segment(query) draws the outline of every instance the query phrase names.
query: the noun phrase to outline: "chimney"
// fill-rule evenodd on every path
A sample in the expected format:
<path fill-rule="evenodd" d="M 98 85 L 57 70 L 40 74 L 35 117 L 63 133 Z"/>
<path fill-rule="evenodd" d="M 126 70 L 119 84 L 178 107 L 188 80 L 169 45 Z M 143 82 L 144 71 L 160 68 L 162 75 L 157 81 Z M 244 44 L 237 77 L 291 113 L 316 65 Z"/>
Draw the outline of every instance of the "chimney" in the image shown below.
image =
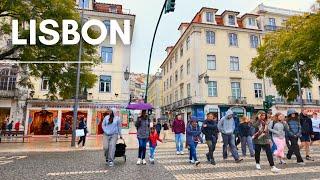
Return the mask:
<path fill-rule="evenodd" d="M 168 46 L 166 49 L 167 54 L 168 56 L 173 49 L 173 46 Z"/>

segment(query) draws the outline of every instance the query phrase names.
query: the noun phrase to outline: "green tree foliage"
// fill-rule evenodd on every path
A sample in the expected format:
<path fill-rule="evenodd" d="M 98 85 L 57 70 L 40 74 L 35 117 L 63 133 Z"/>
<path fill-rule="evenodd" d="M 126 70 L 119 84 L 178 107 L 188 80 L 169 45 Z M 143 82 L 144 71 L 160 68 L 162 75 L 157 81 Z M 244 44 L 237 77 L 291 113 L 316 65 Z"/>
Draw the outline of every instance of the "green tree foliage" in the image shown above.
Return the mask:
<path fill-rule="evenodd" d="M 24 38 L 29 39 L 29 31 L 27 23 L 31 19 L 35 19 L 37 22 L 37 36 L 40 36 L 44 34 L 39 30 L 39 23 L 45 19 L 52 19 L 58 22 L 60 28 L 47 27 L 57 31 L 62 35 L 62 19 L 72 19 L 78 21 L 79 26 L 80 28 L 80 16 L 79 12 L 75 7 L 75 0 L 0 0 L 0 34 L 6 35 L 10 35 L 11 31 L 11 20 L 16 19 L 20 21 L 19 34 L 19 38 Z M 29 78 L 34 77 L 38 78 L 45 77 L 49 79 L 49 91 L 47 95 L 49 99 L 56 99 L 58 95 L 65 99 L 72 98 L 75 91 L 77 64 L 64 63 L 54 64 L 35 64 L 21 65 L 21 68 L 27 71 L 28 76 L 21 78 L 20 85 L 33 87 Z M 10 48 L 0 49 L 0 60 L 4 60 L 8 59 L 24 61 L 77 61 L 79 49 L 79 45 L 62 45 L 61 40 L 58 44 L 50 46 L 43 45 L 37 38 L 37 45 L 16 45 Z M 81 64 L 81 78 L 80 89 L 88 88 L 92 88 L 97 80 L 97 78 L 91 71 L 92 67 L 101 61 L 97 54 L 97 47 L 91 45 L 84 42 L 83 45 L 83 50 L 82 61 L 89 61 L 93 63 Z M 88 34 L 93 38 L 97 37 L 99 34 L 90 28 Z"/>
<path fill-rule="evenodd" d="M 306 14 L 302 16 L 295 16 L 290 18 L 287 22 L 284 28 L 273 33 L 268 33 L 263 40 L 264 41 L 262 46 L 258 48 L 258 56 L 252 61 L 250 70 L 255 73 L 257 77 L 261 79 L 265 77 L 271 78 L 279 94 L 291 100 L 295 99 L 298 95 L 297 78 L 297 73 L 295 68 L 297 63 L 304 62 L 300 69 L 301 83 L 302 88 L 308 88 L 312 86 L 312 80 L 320 78 L 320 12 L 316 14 Z"/>

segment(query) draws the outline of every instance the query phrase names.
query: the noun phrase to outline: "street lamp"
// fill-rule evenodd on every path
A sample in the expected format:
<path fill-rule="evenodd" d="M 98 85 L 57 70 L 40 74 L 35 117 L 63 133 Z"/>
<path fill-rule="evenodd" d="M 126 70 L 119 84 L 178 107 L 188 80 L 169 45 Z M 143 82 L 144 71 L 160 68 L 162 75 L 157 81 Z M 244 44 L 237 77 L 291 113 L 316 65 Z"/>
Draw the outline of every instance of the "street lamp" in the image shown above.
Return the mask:
<path fill-rule="evenodd" d="M 298 61 L 300 62 L 296 62 L 295 64 L 295 68 L 297 75 L 297 79 L 298 87 L 299 99 L 300 107 L 302 110 L 303 106 L 302 92 L 301 85 L 300 71 L 301 67 L 305 64 L 304 63 L 303 61 Z"/>
<path fill-rule="evenodd" d="M 198 83 L 199 81 L 199 84 L 202 79 L 202 77 L 207 85 L 209 81 L 209 76 L 205 73 L 207 72 L 203 73 L 202 74 L 198 76 Z"/>
<path fill-rule="evenodd" d="M 129 73 L 128 68 L 126 68 L 126 71 L 124 73 L 124 78 L 127 82 L 128 80 L 130 75 L 130 71 Z"/>

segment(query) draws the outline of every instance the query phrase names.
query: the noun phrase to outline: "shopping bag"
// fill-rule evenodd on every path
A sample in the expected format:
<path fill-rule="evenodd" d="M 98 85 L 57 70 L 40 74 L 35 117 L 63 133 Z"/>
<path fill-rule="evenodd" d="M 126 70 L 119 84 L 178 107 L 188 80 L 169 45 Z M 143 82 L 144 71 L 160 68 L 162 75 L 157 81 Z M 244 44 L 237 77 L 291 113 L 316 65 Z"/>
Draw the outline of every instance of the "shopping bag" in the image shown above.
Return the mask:
<path fill-rule="evenodd" d="M 84 130 L 85 129 L 76 129 L 76 136 L 79 137 L 84 136 L 85 135 Z"/>

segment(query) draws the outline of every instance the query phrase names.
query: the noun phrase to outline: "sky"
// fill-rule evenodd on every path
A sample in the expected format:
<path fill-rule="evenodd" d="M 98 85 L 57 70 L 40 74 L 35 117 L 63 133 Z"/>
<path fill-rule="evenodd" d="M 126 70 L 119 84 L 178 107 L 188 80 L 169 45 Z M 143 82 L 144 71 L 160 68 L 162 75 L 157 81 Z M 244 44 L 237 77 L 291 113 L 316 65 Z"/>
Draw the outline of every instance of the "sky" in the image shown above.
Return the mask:
<path fill-rule="evenodd" d="M 221 14 L 225 9 L 239 11 L 241 15 L 247 12 L 250 12 L 261 3 L 270 6 L 295 10 L 308 11 L 315 0 L 177 0 L 174 13 L 164 14 L 159 26 L 153 50 L 150 73 L 155 73 L 159 69 L 167 54 L 165 50 L 167 46 L 174 45 L 179 38 L 180 32 L 177 30 L 181 22 L 190 22 L 198 11 L 203 7 L 210 7 L 219 9 L 218 14 Z M 164 0 L 97 0 L 97 2 L 121 4 L 123 5 L 123 9 L 129 9 L 131 14 L 135 14 L 136 18 L 133 36 L 131 54 L 131 72 L 142 73 L 147 73 L 148 61 L 151 43 L 155 27 L 163 4 Z"/>

